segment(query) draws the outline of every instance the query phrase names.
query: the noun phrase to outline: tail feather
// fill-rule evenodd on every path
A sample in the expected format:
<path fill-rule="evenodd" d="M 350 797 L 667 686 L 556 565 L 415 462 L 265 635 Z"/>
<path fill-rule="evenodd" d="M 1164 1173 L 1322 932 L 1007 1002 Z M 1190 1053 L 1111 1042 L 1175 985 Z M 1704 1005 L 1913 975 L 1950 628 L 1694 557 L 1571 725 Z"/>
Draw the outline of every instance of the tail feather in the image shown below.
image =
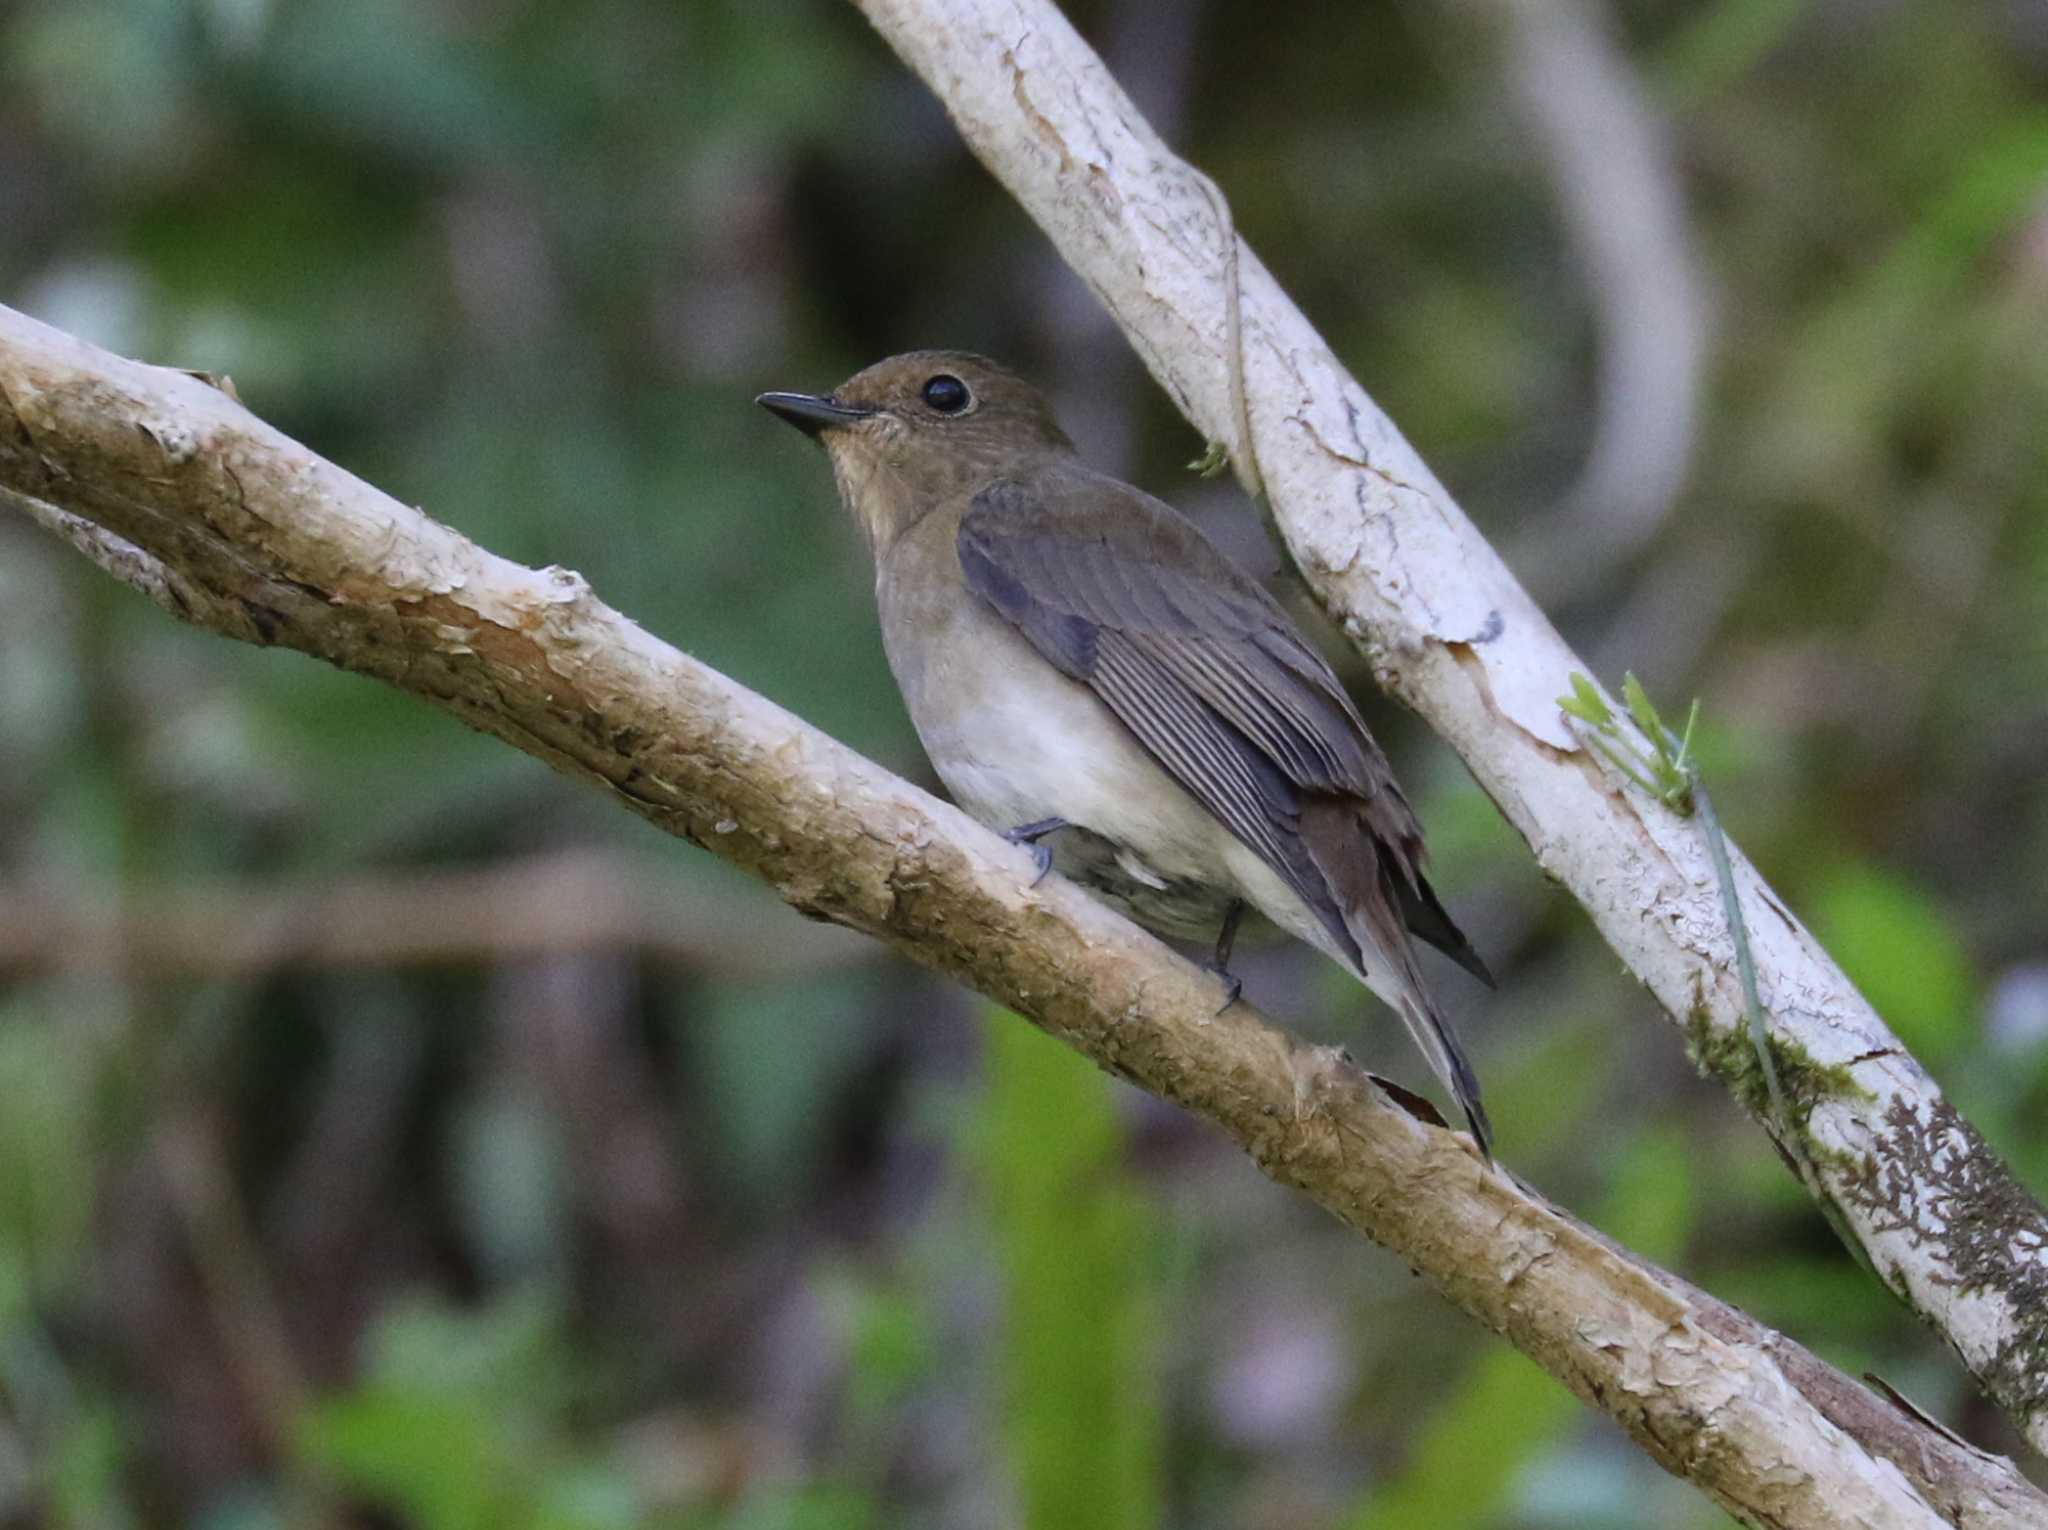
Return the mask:
<path fill-rule="evenodd" d="M 1492 1163 L 1492 1128 L 1481 1098 L 1478 1080 L 1458 1037 L 1425 994 L 1406 995 L 1398 1010 L 1410 1034 L 1463 1113 L 1483 1156 Z"/>
<path fill-rule="evenodd" d="M 1399 903 L 1406 929 L 1445 954 L 1490 989 L 1497 987 L 1494 977 L 1462 931 L 1454 923 L 1426 879 L 1418 875 L 1412 885 L 1403 878 L 1391 878 L 1392 889 Z"/>
<path fill-rule="evenodd" d="M 1309 797 L 1303 801 L 1300 818 L 1302 839 L 1331 896 L 1331 902 L 1358 954 L 1358 975 L 1399 1014 L 1417 1046 L 1462 1111 L 1485 1158 L 1491 1163 L 1491 1126 L 1481 1100 L 1479 1083 L 1467 1055 L 1425 986 L 1409 936 L 1400 885 L 1383 846 L 1360 822 L 1355 805 L 1342 799 Z"/>

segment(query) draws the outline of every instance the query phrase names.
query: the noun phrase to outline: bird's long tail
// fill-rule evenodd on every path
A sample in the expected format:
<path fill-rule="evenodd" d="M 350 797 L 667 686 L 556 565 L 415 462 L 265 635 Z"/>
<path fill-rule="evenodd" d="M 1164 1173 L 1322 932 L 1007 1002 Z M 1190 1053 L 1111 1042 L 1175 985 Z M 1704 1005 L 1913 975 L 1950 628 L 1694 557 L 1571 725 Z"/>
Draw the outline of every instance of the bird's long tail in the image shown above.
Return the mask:
<path fill-rule="evenodd" d="M 1357 814 L 1356 807 L 1339 799 L 1309 797 L 1302 803 L 1301 822 L 1304 845 L 1333 895 L 1334 909 L 1357 952 L 1359 977 L 1400 1016 L 1414 1041 L 1463 1113 L 1482 1153 L 1491 1163 L 1491 1126 L 1481 1100 L 1477 1077 L 1461 1044 L 1426 988 L 1403 916 L 1396 869 Z"/>
<path fill-rule="evenodd" d="M 1397 1008 L 1410 1034 L 1467 1119 L 1482 1154 L 1491 1163 L 1491 1125 L 1482 1101 L 1478 1080 L 1458 1038 L 1427 994 L 1419 990 L 1403 996 Z"/>

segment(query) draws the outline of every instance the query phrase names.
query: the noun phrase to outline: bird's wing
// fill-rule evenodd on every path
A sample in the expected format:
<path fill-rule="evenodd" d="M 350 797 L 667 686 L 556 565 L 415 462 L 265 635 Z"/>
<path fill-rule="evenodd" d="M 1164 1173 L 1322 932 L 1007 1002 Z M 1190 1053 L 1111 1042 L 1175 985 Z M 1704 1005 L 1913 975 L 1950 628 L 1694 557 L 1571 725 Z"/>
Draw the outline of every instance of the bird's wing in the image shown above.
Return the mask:
<path fill-rule="evenodd" d="M 1427 992 L 1403 928 L 1437 944 L 1483 977 L 1484 969 L 1422 878 L 1420 828 L 1336 677 L 1265 592 L 1163 503 L 1107 477 L 1071 469 L 1030 483 L 1001 482 L 977 494 L 958 529 L 957 550 L 968 585 L 1065 674 L 1089 686 L 1172 776 L 1283 878 L 1353 958 L 1360 974 L 1376 969 L 1411 1035 L 1463 1109 L 1484 1152 L 1490 1136 L 1475 1077 L 1455 1036 Z"/>
<path fill-rule="evenodd" d="M 1390 875 L 1388 892 L 1403 925 L 1490 982 L 1482 964 L 1422 876 L 1422 833 L 1385 760 L 1333 672 L 1266 592 L 1168 506 L 1109 477 L 1071 469 L 1056 479 L 994 485 L 978 494 L 959 527 L 958 552 L 968 584 L 1063 672 L 1089 686 L 1178 781 L 1287 880 L 1348 948 L 1356 946 L 1324 874 L 1301 841 L 1303 796 L 1339 798 L 1368 830 Z"/>

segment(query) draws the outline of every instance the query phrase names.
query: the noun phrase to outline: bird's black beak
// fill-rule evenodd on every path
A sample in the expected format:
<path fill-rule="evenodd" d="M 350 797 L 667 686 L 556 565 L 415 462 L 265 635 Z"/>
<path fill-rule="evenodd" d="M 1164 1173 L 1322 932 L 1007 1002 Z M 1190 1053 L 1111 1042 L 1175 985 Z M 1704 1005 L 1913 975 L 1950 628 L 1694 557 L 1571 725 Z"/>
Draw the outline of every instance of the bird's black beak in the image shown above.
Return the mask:
<path fill-rule="evenodd" d="M 844 405 L 831 397 L 789 392 L 766 392 L 757 397 L 756 402 L 807 435 L 815 438 L 824 430 L 848 425 L 869 417 L 875 412 L 872 408 Z"/>

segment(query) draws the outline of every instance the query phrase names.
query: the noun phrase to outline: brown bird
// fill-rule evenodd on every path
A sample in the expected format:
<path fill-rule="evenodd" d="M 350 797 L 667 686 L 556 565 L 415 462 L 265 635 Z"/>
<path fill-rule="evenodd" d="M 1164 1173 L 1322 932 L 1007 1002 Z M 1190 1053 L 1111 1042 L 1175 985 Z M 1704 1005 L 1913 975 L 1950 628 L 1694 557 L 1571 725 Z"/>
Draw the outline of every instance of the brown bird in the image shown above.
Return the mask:
<path fill-rule="evenodd" d="M 1490 1157 L 1490 1129 L 1472 1068 L 1420 975 L 1411 931 L 1490 983 L 1486 969 L 1424 879 L 1422 832 L 1387 763 L 1330 667 L 1272 598 L 1169 505 L 1083 464 L 1039 390 L 993 362 L 965 352 L 927 350 L 880 361 L 829 394 L 765 393 L 757 401 L 826 446 L 842 497 L 873 550 L 884 647 L 912 719 L 940 777 L 963 808 L 1096 893 L 1163 936 L 1217 941 L 1213 968 L 1237 997 L 1227 963 L 1245 906 L 1336 960 L 1399 1014 Z"/>

